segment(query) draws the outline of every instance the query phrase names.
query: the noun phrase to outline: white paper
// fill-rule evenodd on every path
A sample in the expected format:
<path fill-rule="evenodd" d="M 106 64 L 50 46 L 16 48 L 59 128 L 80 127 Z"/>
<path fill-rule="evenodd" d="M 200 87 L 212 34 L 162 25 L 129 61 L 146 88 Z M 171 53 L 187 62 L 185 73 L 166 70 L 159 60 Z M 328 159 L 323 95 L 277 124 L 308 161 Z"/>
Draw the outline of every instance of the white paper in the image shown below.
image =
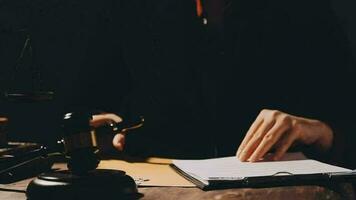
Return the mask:
<path fill-rule="evenodd" d="M 287 161 L 265 161 L 252 163 L 239 161 L 235 156 L 211 159 L 199 160 L 173 160 L 174 165 L 193 177 L 202 181 L 217 180 L 238 180 L 247 177 L 274 176 L 277 175 L 285 175 L 292 174 L 296 175 L 309 174 L 330 173 L 343 172 L 351 172 L 351 170 L 323 163 L 315 160 L 307 159 L 300 160 L 300 154 L 287 154 L 286 157 Z M 297 160 L 290 160 L 293 158 L 297 158 Z"/>

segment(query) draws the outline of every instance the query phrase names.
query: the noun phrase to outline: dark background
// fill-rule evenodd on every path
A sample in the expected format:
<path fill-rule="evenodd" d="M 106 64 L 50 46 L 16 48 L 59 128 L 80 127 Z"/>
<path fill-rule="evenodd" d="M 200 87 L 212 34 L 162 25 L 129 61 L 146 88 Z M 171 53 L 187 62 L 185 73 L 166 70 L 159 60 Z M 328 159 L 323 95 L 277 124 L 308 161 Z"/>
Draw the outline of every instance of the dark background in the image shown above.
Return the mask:
<path fill-rule="evenodd" d="M 46 142 L 49 138 L 53 138 L 59 134 L 58 124 L 64 112 L 68 111 L 77 102 L 72 102 L 71 99 L 76 99 L 77 92 L 76 88 L 86 70 L 86 57 L 88 53 L 88 46 L 92 43 L 98 28 L 112 20 L 112 11 L 115 6 L 115 1 L 105 0 L 98 1 L 86 0 L 0 0 L 0 90 L 29 90 L 31 85 L 31 75 L 28 64 L 20 65 L 17 73 L 13 72 L 16 61 L 28 33 L 31 38 L 33 49 L 35 53 L 33 62 L 40 70 L 42 81 L 36 84 L 37 89 L 50 90 L 55 91 L 55 99 L 49 102 L 33 103 L 17 103 L 1 100 L 0 114 L 10 117 L 9 135 L 10 139 L 31 140 Z M 354 60 L 356 59 L 356 12 L 356 2 L 352 0 L 332 0 L 332 7 L 339 21 L 348 37 Z M 355 66 L 350 66 L 351 77 L 355 77 Z M 106 77 L 101 77 L 99 72 L 97 76 L 98 81 L 104 81 Z M 349 91 L 350 97 L 355 92 Z M 108 84 L 116 84 L 110 80 Z"/>
<path fill-rule="evenodd" d="M 55 92 L 54 101 L 29 103 L 27 102 L 21 103 L 2 100 L 0 114 L 10 117 L 9 137 L 18 140 L 32 140 L 44 142 L 58 134 L 59 121 L 65 112 L 69 111 L 71 102 L 76 96 L 75 86 L 82 81 L 78 77 L 85 79 L 81 75 L 86 69 L 84 65 L 88 47 L 91 43 L 97 28 L 103 18 L 110 20 L 108 11 L 111 7 L 109 1 L 63 0 L 44 1 L 40 0 L 29 1 L 23 0 L 0 1 L 0 73 L 2 90 L 19 91 L 27 91 L 32 89 L 32 76 L 30 68 L 31 62 L 38 67 L 41 74 L 41 82 L 36 82 L 35 86 L 37 90 L 49 90 Z M 34 60 L 25 60 L 26 64 L 20 65 L 18 71 L 14 72 L 14 67 L 28 33 L 30 37 L 34 53 Z M 98 77 L 99 80 L 104 77 Z"/>

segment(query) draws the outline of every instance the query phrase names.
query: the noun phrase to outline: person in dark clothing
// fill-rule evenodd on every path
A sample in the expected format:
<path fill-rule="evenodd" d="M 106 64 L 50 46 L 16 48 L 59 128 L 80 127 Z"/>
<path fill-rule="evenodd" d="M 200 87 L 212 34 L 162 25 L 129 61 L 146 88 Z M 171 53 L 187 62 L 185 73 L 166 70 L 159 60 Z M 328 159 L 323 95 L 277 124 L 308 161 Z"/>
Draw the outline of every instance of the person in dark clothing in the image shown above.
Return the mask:
<path fill-rule="evenodd" d="M 246 1 L 194 1 L 157 0 L 159 1 L 119 1 L 113 8 L 114 20 L 99 28 L 97 43 L 92 45 L 92 50 L 88 54 L 89 62 L 85 64 L 93 70 L 93 76 L 97 75 L 98 69 L 105 79 L 119 81 L 109 85 L 95 81 L 88 94 L 99 92 L 89 103 L 110 112 L 116 113 L 128 120 L 133 116 L 144 115 L 146 120 L 144 128 L 135 133 L 125 135 L 121 133 L 115 136 L 113 143 L 116 148 L 135 155 L 150 155 L 176 157 L 214 157 L 234 154 L 238 144 L 242 141 L 237 153 L 238 158 L 244 161 L 257 161 L 272 149 L 276 148 L 275 159 L 279 159 L 295 142 L 316 147 L 319 152 L 329 152 L 332 148 L 344 122 L 343 116 L 349 116 L 345 102 L 339 102 L 347 96 L 341 88 L 349 83 L 345 75 L 350 62 L 350 55 L 346 39 L 332 12 L 328 1 L 268 1 L 264 0 Z M 94 121 L 110 120 L 121 121 L 117 116 L 102 114 L 94 117 Z M 119 91 L 120 100 L 114 101 L 112 91 Z"/>

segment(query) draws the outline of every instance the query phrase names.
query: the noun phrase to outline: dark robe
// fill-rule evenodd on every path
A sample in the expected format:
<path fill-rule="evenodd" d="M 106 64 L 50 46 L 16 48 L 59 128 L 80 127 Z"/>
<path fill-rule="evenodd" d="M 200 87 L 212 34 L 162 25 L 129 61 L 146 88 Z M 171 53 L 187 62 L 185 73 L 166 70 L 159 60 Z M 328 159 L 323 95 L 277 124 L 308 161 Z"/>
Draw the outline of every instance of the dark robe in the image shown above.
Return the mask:
<path fill-rule="evenodd" d="M 327 1 L 268 1 L 262 0 L 225 2 L 222 16 L 215 21 L 218 11 L 206 10 L 207 26 L 197 15 L 194 1 L 157 0 L 159 1 L 120 1 L 112 9 L 113 20 L 100 29 L 92 53 L 88 57 L 97 61 L 90 61 L 94 73 L 110 72 L 99 81 L 104 84 L 104 88 L 96 82 L 96 97 L 91 103 L 109 111 L 116 111 L 128 119 L 142 114 L 147 119 L 144 128 L 127 136 L 127 152 L 134 154 L 191 157 L 206 157 L 226 155 L 233 155 L 250 125 L 262 109 L 277 109 L 295 115 L 318 119 L 326 122 L 332 127 L 343 126 L 346 107 L 344 86 L 348 84 L 347 69 L 350 63 L 350 55 L 346 39 L 334 16 Z M 116 96 L 123 97 L 120 106 L 111 100 Z M 116 79 L 121 85 L 114 84 Z"/>

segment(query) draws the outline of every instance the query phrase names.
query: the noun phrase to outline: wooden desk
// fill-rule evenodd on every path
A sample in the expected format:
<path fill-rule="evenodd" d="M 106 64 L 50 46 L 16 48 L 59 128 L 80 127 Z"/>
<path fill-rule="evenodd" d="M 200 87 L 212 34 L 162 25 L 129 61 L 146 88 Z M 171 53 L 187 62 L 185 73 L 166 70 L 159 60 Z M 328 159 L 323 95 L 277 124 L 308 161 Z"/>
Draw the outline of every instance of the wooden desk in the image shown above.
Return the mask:
<path fill-rule="evenodd" d="M 333 190 L 318 186 L 295 186 L 281 187 L 267 188 L 253 189 L 249 188 L 245 189 L 232 189 L 209 191 L 203 191 L 197 188 L 160 187 L 153 187 L 139 188 L 142 197 L 140 199 L 146 200 L 167 199 L 190 200 L 225 200 L 238 199 L 259 200 L 263 199 L 270 200 L 295 200 L 300 199 L 304 200 L 337 199 L 356 199 L 351 184 L 345 184 L 333 189 Z M 0 200 L 26 200 L 25 192 L 6 191 L 0 190 Z M 23 181 L 19 184 L 25 184 L 29 181 Z"/>
<path fill-rule="evenodd" d="M 354 188 L 351 184 L 340 184 L 327 187 L 317 186 L 289 186 L 281 187 L 261 188 L 231 189 L 208 191 L 203 191 L 197 188 L 166 187 L 138 187 L 140 199 L 152 200 L 161 199 L 196 200 L 226 200 L 235 199 L 262 200 L 260 199 L 269 200 L 294 200 L 301 199 L 303 200 L 338 199 L 342 200 L 346 199 L 356 199 Z M 28 184 L 33 179 L 28 179 L 11 184 L 4 185 L 0 184 L 0 200 L 26 200 L 25 190 Z M 60 163 L 62 164 L 55 164 L 53 168 L 65 169 L 66 164 Z"/>
<path fill-rule="evenodd" d="M 154 199 L 170 199 L 193 200 L 227 200 L 238 199 L 259 200 L 263 199 L 270 200 L 287 200 L 295 200 L 300 199 L 304 200 L 325 199 L 355 199 L 352 192 L 348 192 L 341 194 L 325 188 L 317 186 L 294 186 L 292 187 L 277 187 L 273 188 L 251 189 L 231 189 L 223 190 L 207 191 L 203 191 L 197 188 L 141 188 L 139 191 L 145 196 L 141 199 L 153 200 Z M 345 189 L 348 187 L 344 185 Z"/>

